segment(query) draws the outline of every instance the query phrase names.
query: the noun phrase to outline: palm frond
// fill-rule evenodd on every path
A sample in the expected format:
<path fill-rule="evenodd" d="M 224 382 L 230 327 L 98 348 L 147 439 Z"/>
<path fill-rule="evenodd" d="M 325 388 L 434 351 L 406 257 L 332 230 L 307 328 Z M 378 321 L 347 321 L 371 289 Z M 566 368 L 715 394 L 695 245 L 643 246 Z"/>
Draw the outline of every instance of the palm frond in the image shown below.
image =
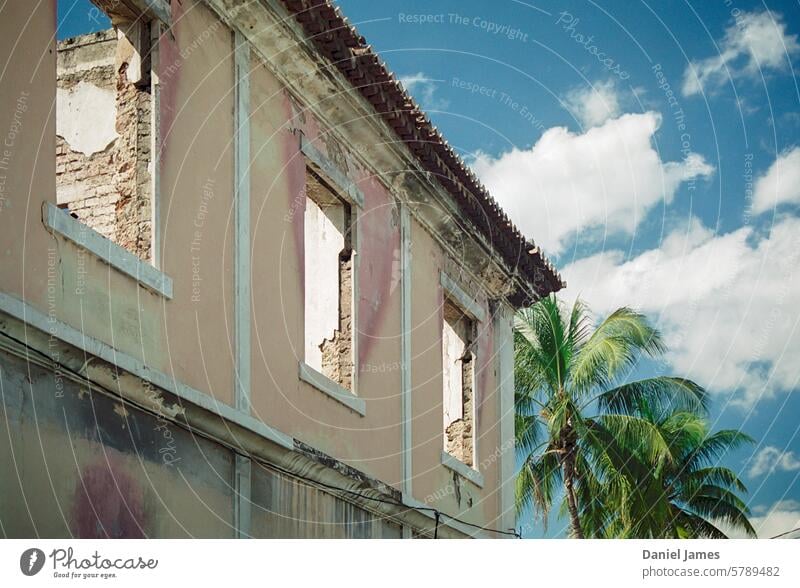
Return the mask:
<path fill-rule="evenodd" d="M 674 458 L 670 451 L 670 447 L 658 426 L 648 420 L 634 415 L 616 414 L 603 414 L 598 420 L 614 439 L 632 455 L 641 455 L 645 461 L 654 465 L 664 461 L 672 462 Z"/>
<path fill-rule="evenodd" d="M 570 515 L 571 527 L 588 537 L 634 537 L 641 538 L 726 537 L 718 525 L 726 525 L 754 536 L 747 506 L 739 496 L 748 491 L 735 472 L 718 464 L 721 456 L 753 440 L 739 431 L 726 430 L 709 434 L 708 397 L 703 387 L 686 378 L 663 376 L 622 383 L 642 356 L 657 356 L 665 351 L 660 335 L 644 316 L 627 308 L 619 308 L 592 331 L 589 308 L 579 299 L 567 313 L 553 295 L 517 313 L 515 337 L 515 437 L 522 465 L 515 487 L 518 511 L 532 507 L 546 520 L 555 499 L 560 502 L 562 514 Z M 578 509 L 566 509 L 566 488 L 572 489 Z M 570 472 L 569 484 L 565 482 L 565 472 Z M 590 406 L 598 414 L 587 415 Z"/>
<path fill-rule="evenodd" d="M 641 414 L 645 408 L 654 413 L 656 418 L 672 413 L 677 410 L 698 413 L 706 413 L 708 406 L 708 397 L 703 387 L 690 380 L 684 378 L 661 376 L 627 383 L 602 393 L 597 398 L 601 410 L 617 413 L 630 414 Z"/>
<path fill-rule="evenodd" d="M 672 524 L 675 530 L 673 538 L 695 539 L 696 538 L 719 539 L 728 539 L 727 535 L 715 525 L 702 517 L 690 512 L 683 511 L 679 511 L 672 520 Z"/>
<path fill-rule="evenodd" d="M 747 488 L 744 484 L 734 472 L 728 468 L 716 466 L 712 467 L 703 468 L 687 473 L 683 481 L 683 484 L 689 492 L 695 491 L 700 487 L 706 485 L 713 485 L 733 491 L 743 493 L 747 493 Z"/>
<path fill-rule="evenodd" d="M 530 456 L 525 461 L 516 479 L 515 498 L 517 513 L 521 513 L 525 508 L 532 506 L 539 512 L 546 522 L 557 487 L 561 482 L 561 472 L 557 454 L 551 447 L 538 456 Z"/>
<path fill-rule="evenodd" d="M 553 295 L 541 300 L 530 308 L 524 309 L 517 313 L 515 320 L 515 327 L 529 342 L 529 356 L 531 363 L 536 362 L 538 365 L 536 369 L 543 374 L 552 389 L 561 389 L 567 375 L 566 371 L 569 363 L 568 357 L 571 353 L 566 335 L 564 323 L 557 300 Z"/>
<path fill-rule="evenodd" d="M 715 465 L 726 453 L 737 449 L 745 445 L 755 443 L 754 439 L 748 435 L 738 430 L 721 430 L 707 437 L 686 459 L 689 472 L 708 465 Z"/>
<path fill-rule="evenodd" d="M 542 442 L 544 431 L 544 427 L 542 423 L 536 415 L 517 410 L 515 413 L 515 447 L 517 452 L 526 455 L 532 454 Z"/>
<path fill-rule="evenodd" d="M 731 491 L 711 485 L 707 485 L 702 487 L 686 501 L 687 507 L 707 520 L 721 521 L 734 528 L 742 531 L 751 537 L 757 537 L 756 532 L 748 518 L 749 510 L 744 502 Z"/>
<path fill-rule="evenodd" d="M 666 351 L 660 333 L 649 322 L 645 316 L 630 309 L 624 307 L 615 311 L 602 322 L 577 352 L 571 371 L 572 384 L 579 390 L 611 386 L 622 373 L 633 366 L 642 353 L 654 357 Z"/>

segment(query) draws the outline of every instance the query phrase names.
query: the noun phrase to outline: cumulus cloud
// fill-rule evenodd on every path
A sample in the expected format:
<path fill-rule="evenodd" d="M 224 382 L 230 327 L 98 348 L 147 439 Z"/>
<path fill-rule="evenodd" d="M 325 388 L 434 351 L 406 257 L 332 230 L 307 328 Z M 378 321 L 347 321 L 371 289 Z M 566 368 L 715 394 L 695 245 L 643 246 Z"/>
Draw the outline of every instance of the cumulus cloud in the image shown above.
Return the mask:
<path fill-rule="evenodd" d="M 768 539 L 800 527 L 800 502 L 793 500 L 781 500 L 768 507 L 763 506 L 754 508 L 753 511 L 757 516 L 750 517 L 750 521 L 756 531 L 759 538 Z M 727 533 L 730 538 L 746 538 L 742 533 L 728 529 L 723 523 L 718 526 Z M 797 537 L 797 532 L 788 537 Z"/>
<path fill-rule="evenodd" d="M 567 296 L 579 296 L 590 302 L 597 315 L 604 315 L 623 305 L 636 307 L 652 316 L 661 329 L 670 348 L 665 369 L 693 379 L 713 391 L 729 393 L 734 403 L 750 407 L 761 398 L 795 388 L 798 378 L 796 367 L 800 362 L 800 333 L 797 309 L 800 305 L 800 219 L 788 217 L 772 226 L 768 235 L 760 235 L 750 226 L 725 234 L 716 234 L 696 219 L 668 234 L 659 247 L 628 259 L 623 251 L 605 251 L 577 261 L 563 268 L 562 274 L 569 285 Z"/>
<path fill-rule="evenodd" d="M 779 205 L 786 203 L 800 203 L 800 147 L 796 147 L 778 156 L 767 172 L 756 181 L 752 206 L 752 211 L 757 214 L 770 210 Z"/>
<path fill-rule="evenodd" d="M 734 23 L 727 29 L 724 37 L 719 43 L 719 55 L 699 61 L 692 61 L 685 71 L 682 91 L 685 96 L 691 96 L 723 85 L 730 77 L 755 76 L 766 70 L 780 70 L 787 69 L 790 63 L 789 56 L 800 50 L 797 34 L 788 34 L 781 15 L 768 10 L 758 13 L 738 12 Z"/>
<path fill-rule="evenodd" d="M 601 125 L 609 119 L 618 117 L 620 113 L 619 97 L 613 81 L 595 83 L 593 86 L 584 86 L 572 90 L 565 96 L 565 103 L 574 116 L 587 128 Z"/>
<path fill-rule="evenodd" d="M 757 477 L 779 471 L 783 471 L 788 472 L 800 470 L 800 459 L 791 451 L 785 451 L 773 446 L 765 446 L 751 458 L 748 473 L 749 477 Z"/>
<path fill-rule="evenodd" d="M 653 146 L 653 136 L 661 124 L 661 116 L 654 112 L 628 114 L 609 120 L 578 135 L 562 127 L 548 129 L 531 149 L 514 149 L 495 158 L 485 154 L 478 154 L 473 164 L 474 169 L 521 230 L 552 254 L 558 254 L 585 229 L 604 229 L 610 233 L 631 233 L 652 207 L 661 202 L 671 203 L 681 183 L 701 177 L 709 177 L 715 169 L 700 155 L 692 152 L 682 161 L 663 162 Z"/>
<path fill-rule="evenodd" d="M 436 95 L 437 86 L 442 80 L 432 79 L 422 72 L 412 74 L 398 78 L 404 87 L 419 103 L 424 109 L 431 110 L 443 110 L 449 107 L 449 101 L 441 98 Z"/>

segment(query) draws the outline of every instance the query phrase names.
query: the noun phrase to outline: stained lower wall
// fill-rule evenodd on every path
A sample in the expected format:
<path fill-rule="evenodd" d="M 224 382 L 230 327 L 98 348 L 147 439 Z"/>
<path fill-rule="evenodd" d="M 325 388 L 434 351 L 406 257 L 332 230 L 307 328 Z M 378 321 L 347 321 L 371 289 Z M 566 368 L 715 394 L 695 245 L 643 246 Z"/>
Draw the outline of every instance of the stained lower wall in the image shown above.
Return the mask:
<path fill-rule="evenodd" d="M 251 515 L 252 535 L 263 538 L 311 538 L 318 539 L 337 538 L 346 539 L 369 538 L 401 538 L 401 525 L 376 515 L 324 492 L 308 484 L 277 472 L 267 466 L 254 464 L 252 472 L 251 501 Z"/>
<path fill-rule="evenodd" d="M 0 349 L 0 438 L 5 440 L 0 445 L 0 536 L 8 538 L 36 537 L 47 538 L 234 538 L 234 452 L 171 421 L 121 402 L 99 390 L 77 382 L 65 374 Z M 292 476 L 282 475 L 266 465 L 253 464 L 251 519 L 251 536 L 269 538 L 400 538 L 399 526 Z"/>

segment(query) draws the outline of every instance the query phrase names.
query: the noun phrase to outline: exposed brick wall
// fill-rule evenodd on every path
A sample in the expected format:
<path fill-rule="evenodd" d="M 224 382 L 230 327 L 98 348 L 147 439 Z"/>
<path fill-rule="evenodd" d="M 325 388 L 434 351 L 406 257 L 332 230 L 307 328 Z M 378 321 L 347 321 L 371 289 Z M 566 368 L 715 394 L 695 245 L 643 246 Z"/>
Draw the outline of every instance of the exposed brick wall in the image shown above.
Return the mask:
<path fill-rule="evenodd" d="M 474 326 L 471 320 L 462 313 L 452 304 L 446 302 L 444 310 L 444 320 L 448 321 L 465 343 L 466 349 L 459 362 L 461 367 L 462 377 L 462 389 L 461 393 L 462 411 L 462 418 L 454 420 L 445 430 L 445 447 L 447 452 L 469 466 L 473 466 L 474 456 L 474 442 L 473 437 L 474 415 L 474 357 L 471 343 L 474 337 Z"/>
<path fill-rule="evenodd" d="M 113 30 L 62 41 L 58 47 L 58 89 L 74 92 L 82 82 L 113 94 L 115 138 L 102 150 L 92 153 L 83 152 L 63 136 L 57 136 L 56 179 L 58 203 L 91 228 L 145 260 L 151 258 L 151 175 L 149 165 L 151 157 L 151 101 L 148 78 L 140 79 L 135 83 L 129 79 L 128 71 L 134 51 L 126 38 L 119 38 Z M 83 113 L 76 121 L 76 127 L 92 125 L 91 114 Z"/>
<path fill-rule="evenodd" d="M 339 327 L 334 334 L 333 339 L 325 339 L 320 346 L 322 353 L 322 366 L 323 374 L 335 381 L 348 390 L 352 390 L 352 382 L 354 365 L 353 356 L 352 294 L 352 280 L 353 258 L 351 251 L 343 251 L 340 256 L 339 289 Z"/>
<path fill-rule="evenodd" d="M 116 170 L 115 183 L 118 199 L 115 204 L 115 242 L 138 255 L 143 259 L 149 259 L 151 254 L 151 175 L 149 167 L 151 146 L 151 98 L 149 94 L 128 81 L 126 73 L 128 63 L 122 63 L 117 76 L 117 123 L 116 128 L 119 135 L 117 141 L 115 166 Z"/>
<path fill-rule="evenodd" d="M 469 466 L 473 466 L 473 457 L 474 453 L 473 442 L 473 366 L 474 362 L 470 354 L 462 360 L 463 382 L 462 400 L 463 404 L 464 418 L 456 420 L 448 426 L 446 431 L 447 441 L 447 452 Z"/>

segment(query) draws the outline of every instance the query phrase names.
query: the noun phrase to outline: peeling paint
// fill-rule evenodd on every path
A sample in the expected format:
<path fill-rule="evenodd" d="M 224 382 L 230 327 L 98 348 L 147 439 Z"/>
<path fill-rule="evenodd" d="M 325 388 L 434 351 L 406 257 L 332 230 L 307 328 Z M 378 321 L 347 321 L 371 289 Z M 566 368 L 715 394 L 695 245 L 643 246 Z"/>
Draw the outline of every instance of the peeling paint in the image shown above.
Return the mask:
<path fill-rule="evenodd" d="M 129 415 L 129 414 L 127 410 L 123 404 L 119 403 L 118 403 L 114 405 L 114 413 L 126 420 Z"/>
<path fill-rule="evenodd" d="M 57 134 L 63 138 L 73 150 L 88 156 L 102 151 L 118 137 L 115 126 L 116 120 L 116 104 L 114 92 L 110 90 L 101 88 L 89 82 L 82 81 L 70 89 L 59 88 L 57 92 Z"/>

